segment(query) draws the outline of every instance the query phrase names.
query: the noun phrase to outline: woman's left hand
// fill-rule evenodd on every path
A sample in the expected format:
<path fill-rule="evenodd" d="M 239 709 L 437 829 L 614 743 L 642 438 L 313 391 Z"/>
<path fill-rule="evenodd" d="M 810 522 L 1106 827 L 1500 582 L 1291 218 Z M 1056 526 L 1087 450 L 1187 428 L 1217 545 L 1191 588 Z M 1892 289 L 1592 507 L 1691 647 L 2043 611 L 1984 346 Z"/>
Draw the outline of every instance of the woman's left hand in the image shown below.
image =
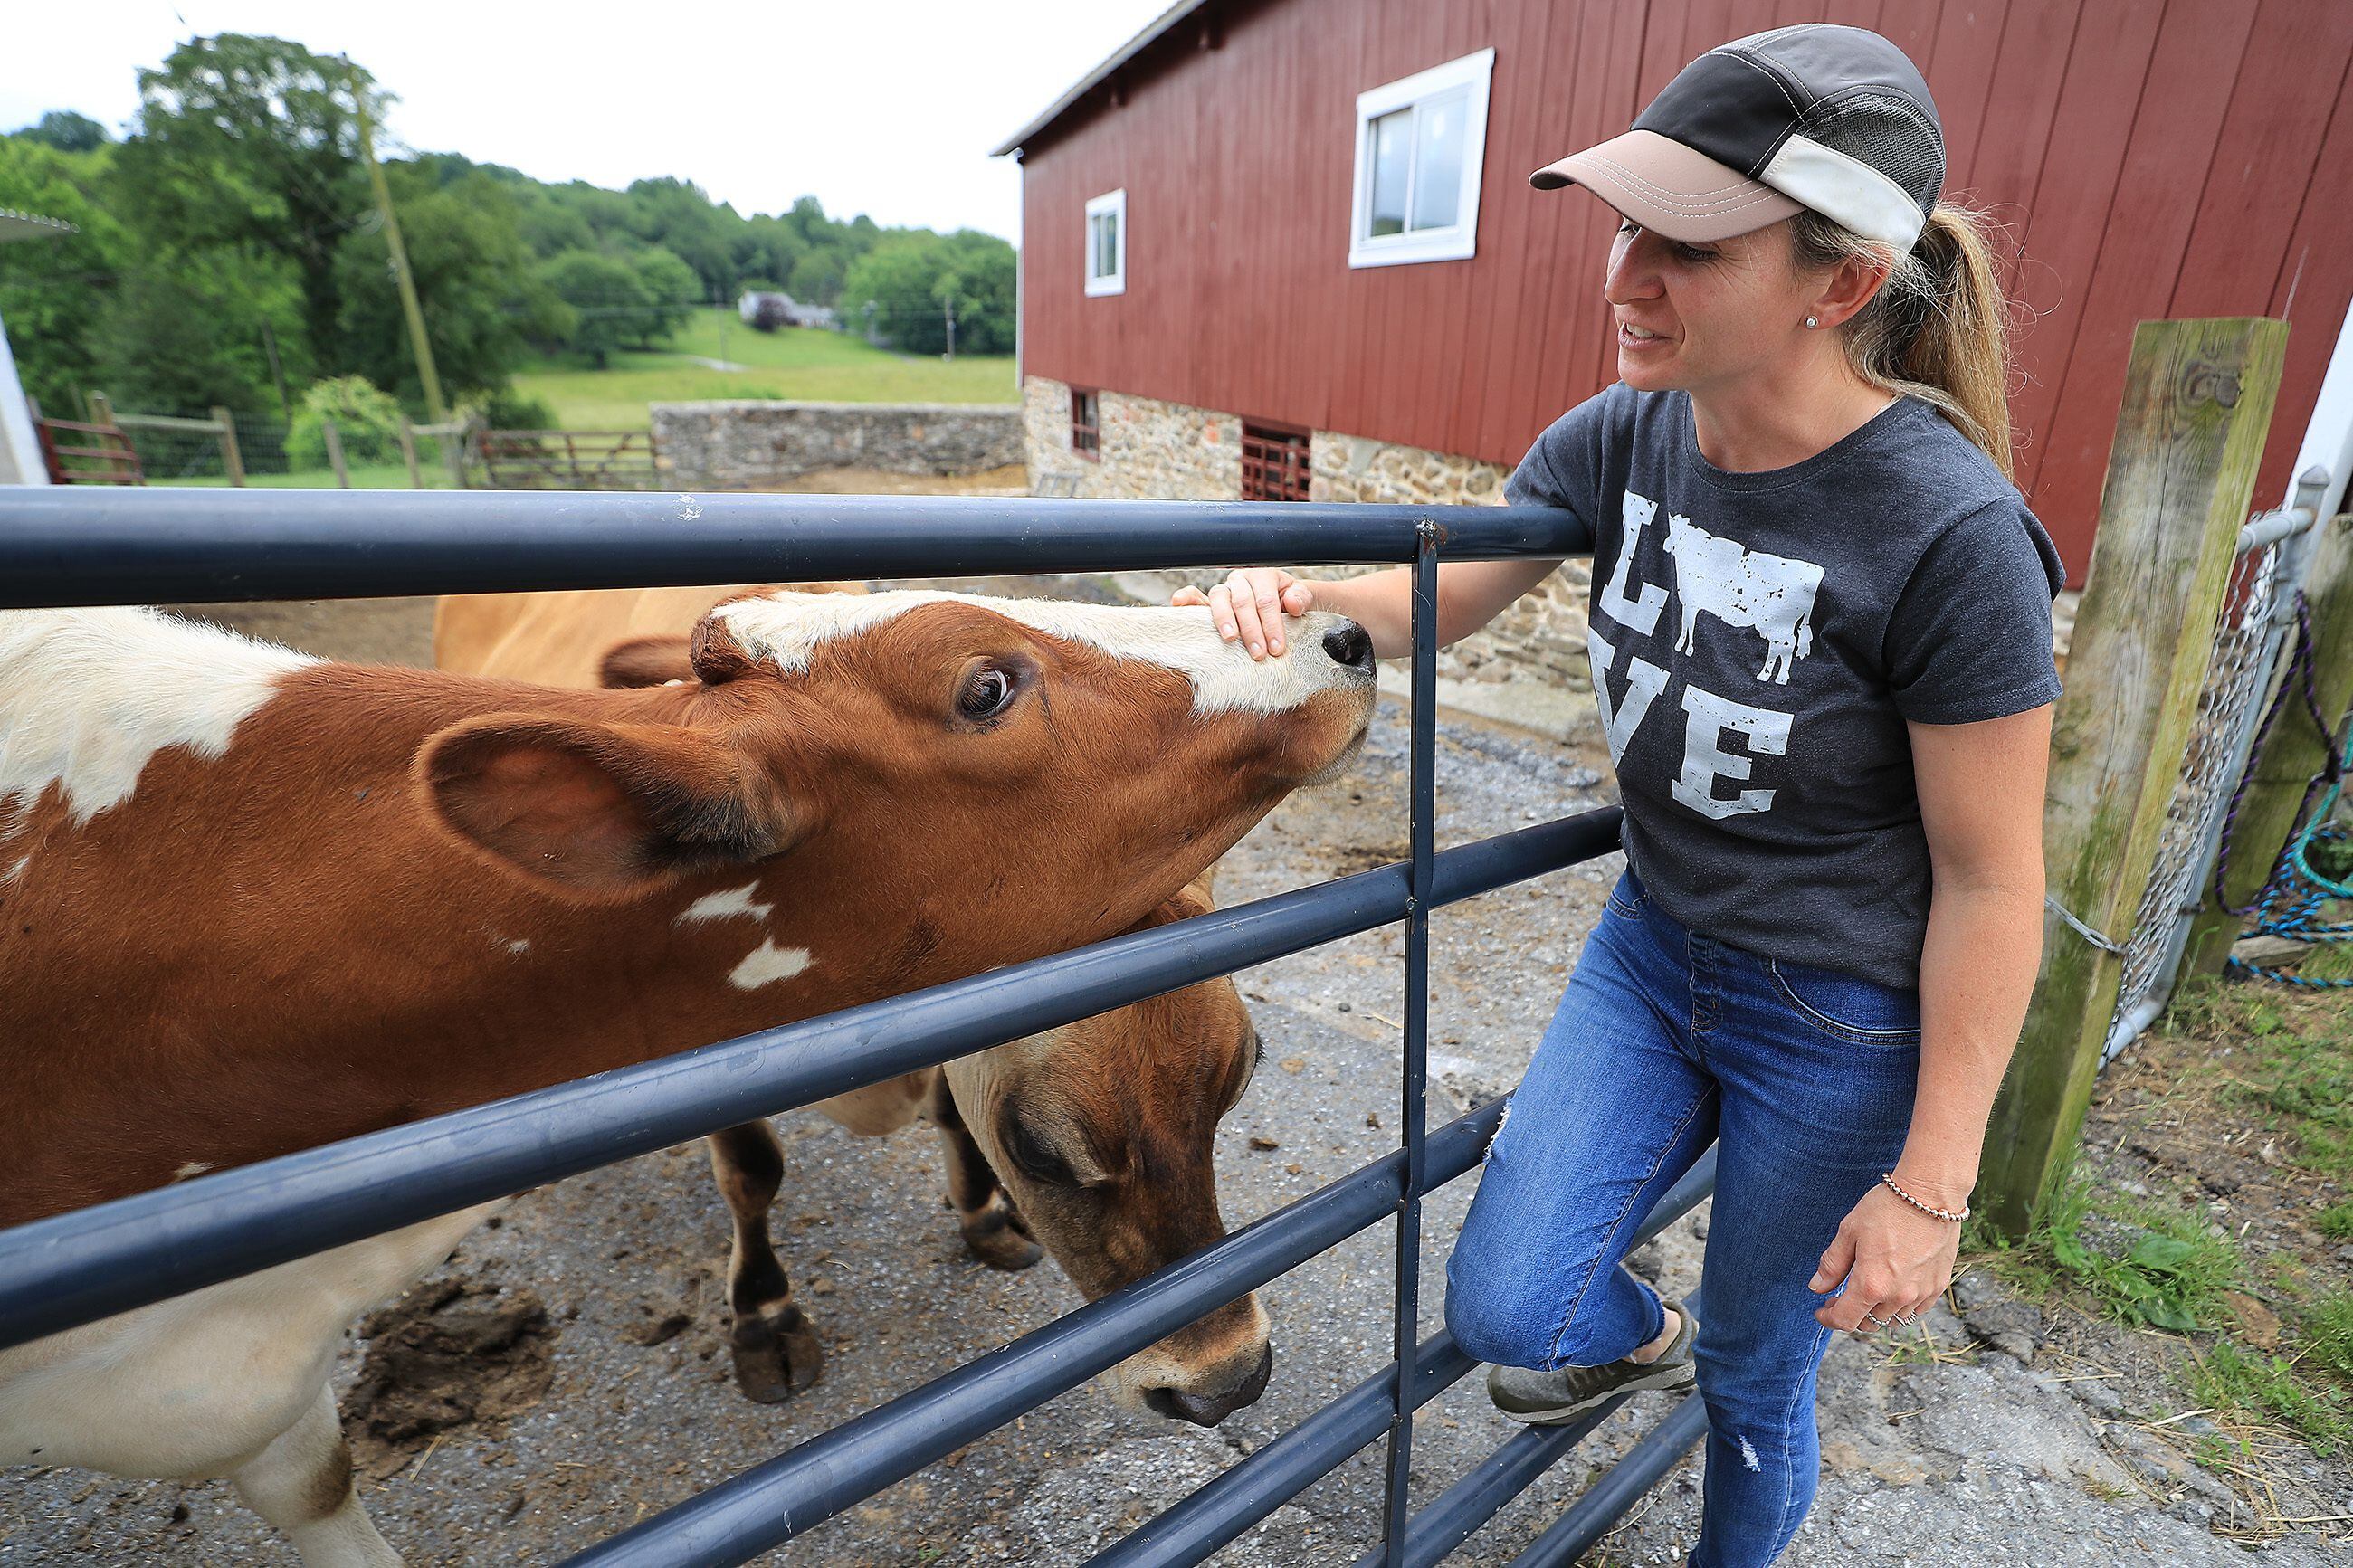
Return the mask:
<path fill-rule="evenodd" d="M 1952 1279 L 1959 1242 L 1959 1226 L 1914 1209 L 1883 1184 L 1874 1186 L 1844 1218 L 1809 1287 L 1818 1294 L 1828 1294 L 1845 1282 L 1845 1292 L 1820 1308 L 1814 1315 L 1824 1325 L 1866 1337 L 1880 1328 L 1905 1322 L 1937 1300 Z"/>

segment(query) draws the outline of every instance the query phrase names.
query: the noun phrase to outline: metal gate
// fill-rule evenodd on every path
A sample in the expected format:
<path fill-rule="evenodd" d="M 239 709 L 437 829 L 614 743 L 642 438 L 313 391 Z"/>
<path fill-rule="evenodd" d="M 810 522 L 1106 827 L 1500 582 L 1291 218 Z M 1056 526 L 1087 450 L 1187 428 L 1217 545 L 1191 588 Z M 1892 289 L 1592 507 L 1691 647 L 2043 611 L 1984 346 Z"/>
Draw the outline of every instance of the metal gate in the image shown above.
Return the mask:
<path fill-rule="evenodd" d="M 1409 860 L 1037 961 L 0 1231 L 0 1348 L 767 1115 L 1401 920 L 1406 925 L 1400 1148 L 1205 1248 L 592 1547 L 573 1564 L 734 1564 L 781 1543 L 1386 1217 L 1397 1221 L 1393 1363 L 1094 1559 L 1121 1565 L 1198 1563 L 1379 1436 L 1388 1437 L 1382 1547 L 1366 1558 L 1393 1567 L 1437 1563 L 1614 1411 L 1616 1401 L 1570 1426 L 1524 1428 L 1428 1506 L 1408 1512 L 1412 1412 L 1472 1368 L 1445 1331 L 1416 1342 L 1422 1194 L 1474 1169 L 1503 1115 L 1499 1100 L 1432 1131 L 1424 1124 L 1430 910 L 1590 858 L 1617 846 L 1618 811 L 1599 809 L 1436 853 L 1432 838 L 1436 568 L 1440 560 L 1553 557 L 1589 552 L 1590 536 L 1568 513 L 1526 508 L 557 493 L 16 490 L 0 500 L 0 608 L 691 584 L 763 580 L 1191 568 L 1258 563 L 1410 563 L 1414 570 Z M 1698 1398 L 1690 1395 L 1518 1559 L 1520 1568 L 1572 1562 L 1704 1431 Z M 1641 1235 L 1651 1237 L 1713 1190 L 1713 1152 L 1660 1203 Z"/>

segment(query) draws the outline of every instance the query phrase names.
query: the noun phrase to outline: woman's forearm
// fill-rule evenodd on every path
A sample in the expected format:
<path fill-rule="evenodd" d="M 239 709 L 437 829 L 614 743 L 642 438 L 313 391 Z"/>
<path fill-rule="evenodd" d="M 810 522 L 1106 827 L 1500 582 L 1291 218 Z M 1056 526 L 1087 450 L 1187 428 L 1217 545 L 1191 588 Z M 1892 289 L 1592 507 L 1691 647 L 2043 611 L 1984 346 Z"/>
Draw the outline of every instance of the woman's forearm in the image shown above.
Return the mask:
<path fill-rule="evenodd" d="M 1448 563 L 1439 568 L 1438 642 L 1446 647 L 1477 631 L 1557 568 L 1558 560 Z M 1316 607 L 1345 616 L 1365 626 L 1378 658 L 1400 658 L 1411 653 L 1412 572 L 1402 566 L 1346 579 L 1310 580 Z"/>
<path fill-rule="evenodd" d="M 1976 1182 L 1987 1121 L 2023 1023 L 2040 962 L 2042 923 L 2042 868 L 2039 864 L 2010 880 L 1977 880 L 1937 889 L 1933 896 L 1919 973 L 1923 1037 L 1914 1113 L 1896 1177 L 1913 1195 L 1938 1206 L 1958 1209 Z"/>

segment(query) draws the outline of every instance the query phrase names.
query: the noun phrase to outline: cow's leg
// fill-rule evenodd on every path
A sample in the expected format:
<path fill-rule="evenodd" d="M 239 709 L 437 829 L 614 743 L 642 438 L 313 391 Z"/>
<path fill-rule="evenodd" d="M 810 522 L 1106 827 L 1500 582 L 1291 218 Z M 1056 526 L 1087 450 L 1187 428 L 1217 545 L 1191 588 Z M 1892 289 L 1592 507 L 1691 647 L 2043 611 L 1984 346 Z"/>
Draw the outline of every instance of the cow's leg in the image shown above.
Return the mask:
<path fill-rule="evenodd" d="M 353 1480 L 353 1469 L 331 1388 L 322 1384 L 316 1400 L 298 1421 L 233 1472 L 230 1479 L 245 1503 L 289 1539 L 308 1568 L 400 1568 L 402 1561 L 375 1530 L 360 1503 Z"/>
<path fill-rule="evenodd" d="M 1028 1268 L 1043 1255 L 963 1119 L 943 1074 L 934 1088 L 926 1111 L 941 1131 L 948 1174 L 949 1200 L 957 1214 L 965 1244 L 973 1256 L 992 1268 L 1010 1271 Z"/>
<path fill-rule="evenodd" d="M 764 1119 L 723 1130 L 708 1139 L 714 1177 L 731 1209 L 733 1224 L 729 1272 L 729 1300 L 732 1312 L 731 1347 L 738 1389 L 754 1402 L 776 1403 L 814 1384 L 822 1370 L 823 1349 L 803 1312 L 793 1300 L 790 1282 L 771 1241 L 767 1215 L 781 1184 L 784 1166 L 782 1143 Z"/>

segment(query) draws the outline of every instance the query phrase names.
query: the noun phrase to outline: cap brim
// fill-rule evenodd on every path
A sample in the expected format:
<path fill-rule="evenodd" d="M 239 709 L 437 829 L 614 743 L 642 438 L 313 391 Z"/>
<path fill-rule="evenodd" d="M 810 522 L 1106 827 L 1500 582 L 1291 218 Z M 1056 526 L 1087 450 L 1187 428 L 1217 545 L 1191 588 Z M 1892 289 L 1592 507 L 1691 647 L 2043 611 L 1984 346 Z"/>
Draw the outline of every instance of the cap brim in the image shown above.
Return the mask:
<path fill-rule="evenodd" d="M 1709 242 L 1744 234 L 1805 210 L 1804 205 L 1669 137 L 1646 130 L 1634 130 L 1534 172 L 1529 182 L 1538 189 L 1557 189 L 1573 184 L 1585 186 L 1626 216 L 1668 238 L 1687 243 Z"/>

